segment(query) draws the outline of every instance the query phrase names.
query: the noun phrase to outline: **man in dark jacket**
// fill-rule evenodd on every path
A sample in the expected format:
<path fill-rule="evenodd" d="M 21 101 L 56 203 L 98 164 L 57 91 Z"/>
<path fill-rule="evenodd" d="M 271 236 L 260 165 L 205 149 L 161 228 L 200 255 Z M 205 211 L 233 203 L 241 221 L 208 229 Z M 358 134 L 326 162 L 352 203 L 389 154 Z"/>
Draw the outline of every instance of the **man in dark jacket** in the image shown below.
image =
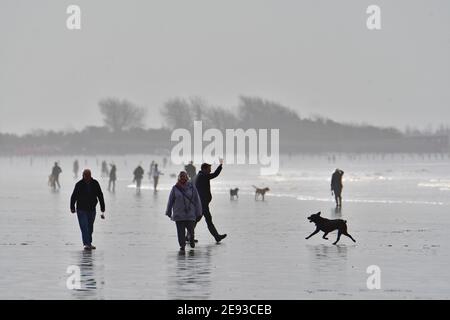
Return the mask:
<path fill-rule="evenodd" d="M 211 173 L 211 164 L 203 163 L 200 170 L 195 179 L 195 185 L 197 189 L 201 202 L 202 206 L 203 216 L 204 216 L 209 230 L 217 242 L 219 242 L 227 236 L 226 234 L 220 235 L 216 229 L 212 221 L 212 218 L 209 207 L 209 203 L 211 202 L 212 198 L 210 187 L 210 180 L 213 179 L 219 175 L 222 169 L 223 160 L 220 158 L 220 164 L 214 172 L 215 173 Z"/>
<path fill-rule="evenodd" d="M 332 193 L 334 193 L 336 203 L 336 207 L 341 207 L 342 205 L 342 197 L 341 195 L 343 187 L 342 178 L 344 173 L 345 172 L 339 169 L 336 169 L 334 173 L 332 174 L 331 185 L 331 189 Z"/>
<path fill-rule="evenodd" d="M 100 185 L 97 180 L 93 179 L 91 176 L 91 171 L 87 169 L 83 171 L 83 179 L 76 183 L 74 190 L 71 197 L 70 206 L 71 212 L 73 213 L 77 212 L 78 219 L 82 235 L 82 239 L 85 250 L 97 249 L 92 244 L 93 227 L 96 215 L 96 206 L 99 201 L 102 214 L 100 218 L 104 219 L 105 205 L 103 194 Z"/>

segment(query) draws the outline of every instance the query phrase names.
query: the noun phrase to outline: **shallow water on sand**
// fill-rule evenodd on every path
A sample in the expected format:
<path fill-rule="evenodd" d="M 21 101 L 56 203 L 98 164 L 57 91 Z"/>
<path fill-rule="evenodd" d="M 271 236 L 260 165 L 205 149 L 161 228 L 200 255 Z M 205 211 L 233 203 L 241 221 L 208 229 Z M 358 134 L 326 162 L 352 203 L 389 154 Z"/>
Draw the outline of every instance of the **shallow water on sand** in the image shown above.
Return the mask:
<path fill-rule="evenodd" d="M 164 214 L 169 189 L 175 180 L 169 175 L 180 171 L 178 165 L 162 168 L 160 191 L 155 194 L 147 178 L 140 196 L 131 184 L 133 168 L 142 160 L 145 170 L 152 159 L 161 162 L 159 157 L 143 156 L 103 157 L 118 164 L 116 193 L 107 192 L 107 178 L 98 178 L 104 191 L 107 208 L 106 220 L 96 219 L 94 238 L 97 251 L 83 252 L 76 216 L 69 212 L 69 199 L 75 181 L 71 172 L 73 157 L 43 158 L 0 158 L 0 289 L 0 298 L 5 299 L 331 299 L 397 299 L 450 298 L 450 255 L 448 226 L 450 221 L 450 165 L 442 160 L 389 158 L 385 161 L 368 158 L 350 161 L 346 156 L 331 164 L 326 157 L 283 158 L 280 173 L 275 176 L 260 176 L 256 167 L 225 166 L 222 174 L 212 182 L 213 192 L 212 215 L 218 231 L 229 235 L 221 244 L 215 244 L 202 219 L 196 230 L 199 244 L 184 255 L 179 255 L 175 226 Z M 305 241 L 314 228 L 305 217 L 320 210 L 323 217 L 347 219 L 350 233 L 358 243 L 343 236 L 337 247 L 332 244 L 337 234 L 329 234 L 329 240 L 321 239 L 321 233 Z M 344 206 L 340 212 L 335 211 L 329 188 L 330 173 L 338 166 L 344 169 Z M 62 167 L 61 190 L 54 192 L 48 188 L 46 180 L 54 160 L 60 161 Z M 366 268 L 375 264 L 381 268 L 381 289 L 368 290 Z M 79 266 L 81 273 L 81 289 L 68 290 L 69 266 Z M 104 158 L 79 158 L 81 167 L 91 167 L 94 177 L 99 177 L 99 162 Z M 254 201 L 252 184 L 271 188 L 264 201 Z M 232 187 L 240 187 L 239 200 L 230 201 L 228 190 Z"/>

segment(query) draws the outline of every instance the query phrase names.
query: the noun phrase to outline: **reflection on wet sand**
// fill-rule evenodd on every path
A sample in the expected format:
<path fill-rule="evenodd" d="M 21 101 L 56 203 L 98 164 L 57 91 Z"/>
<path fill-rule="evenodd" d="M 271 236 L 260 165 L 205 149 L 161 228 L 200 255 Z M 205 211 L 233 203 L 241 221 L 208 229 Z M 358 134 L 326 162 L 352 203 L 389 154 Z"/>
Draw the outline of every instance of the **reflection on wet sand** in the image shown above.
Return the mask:
<path fill-rule="evenodd" d="M 336 207 L 332 209 L 331 210 L 331 216 L 337 219 L 340 219 L 342 216 L 342 208 L 340 207 Z"/>
<path fill-rule="evenodd" d="M 339 270 L 344 268 L 347 260 L 348 246 L 344 245 L 333 245 L 329 244 L 313 245 L 308 245 L 307 247 L 309 250 L 311 258 L 311 263 L 312 269 L 319 272 L 323 270 L 329 270 L 329 266 L 333 264 L 335 270 Z M 329 234 L 330 240 L 337 235 L 334 233 Z"/>
<path fill-rule="evenodd" d="M 133 209 L 142 209 L 143 207 L 144 201 L 144 197 L 141 192 L 138 192 L 134 194 L 134 197 L 135 201 L 133 205 L 132 206 Z"/>
<path fill-rule="evenodd" d="M 211 294 L 211 262 L 213 249 L 217 245 L 209 245 L 205 247 L 198 247 L 194 250 L 188 250 L 183 254 L 172 252 L 168 257 L 169 274 L 168 285 L 168 296 L 174 299 L 208 299 Z"/>
<path fill-rule="evenodd" d="M 80 269 L 80 279 L 81 289 L 72 289 L 73 298 L 80 299 L 92 299 L 90 298 L 102 299 L 101 290 L 104 283 L 102 279 L 100 282 L 98 278 L 103 279 L 103 274 L 99 276 L 99 271 L 97 267 L 97 261 L 99 265 L 104 265 L 96 260 L 102 260 L 101 253 L 93 251 L 82 250 L 77 252 L 74 256 L 76 261 L 75 265 L 77 265 Z"/>
<path fill-rule="evenodd" d="M 345 283 L 348 279 L 346 274 L 348 258 L 347 256 L 349 247 L 342 245 L 320 244 L 322 245 L 308 245 L 307 248 L 310 254 L 309 273 L 307 277 L 310 281 L 308 290 L 305 290 L 310 294 L 323 294 L 341 292 L 340 283 Z M 330 267 L 334 271 L 330 272 Z M 335 236 L 334 232 L 331 237 Z"/>

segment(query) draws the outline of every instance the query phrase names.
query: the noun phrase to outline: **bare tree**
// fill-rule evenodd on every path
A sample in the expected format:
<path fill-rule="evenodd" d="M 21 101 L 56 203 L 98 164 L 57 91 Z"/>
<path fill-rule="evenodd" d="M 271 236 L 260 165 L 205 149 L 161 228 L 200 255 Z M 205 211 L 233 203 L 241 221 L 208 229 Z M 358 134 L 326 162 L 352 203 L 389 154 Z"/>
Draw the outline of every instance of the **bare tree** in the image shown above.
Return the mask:
<path fill-rule="evenodd" d="M 179 98 L 175 98 L 167 101 L 164 105 L 162 109 L 160 110 L 161 114 L 165 119 L 166 123 L 170 129 L 181 128 L 187 129 L 191 128 L 193 124 L 190 111 L 190 104 L 186 100 Z"/>
<path fill-rule="evenodd" d="M 235 127 L 238 122 L 236 115 L 226 109 L 209 105 L 205 100 L 200 97 L 190 97 L 189 99 L 175 98 L 166 102 L 160 112 L 165 119 L 167 126 L 172 129 L 177 128 L 181 128 L 192 129 L 194 121 L 203 121 L 204 128 L 214 128 L 223 129 Z"/>
<path fill-rule="evenodd" d="M 143 121 L 147 113 L 147 109 L 138 106 L 131 102 L 126 100 L 122 100 L 115 98 L 106 98 L 99 101 L 99 108 L 104 120 L 105 125 L 113 131 L 122 131 L 127 129 L 138 128 L 142 128 L 144 124 Z"/>
<path fill-rule="evenodd" d="M 239 96 L 240 102 L 238 112 L 241 122 L 244 127 L 267 128 L 282 127 L 286 130 L 288 128 L 295 128 L 299 125 L 300 118 L 297 113 L 293 110 L 278 103 L 267 100 L 257 97 Z"/>
<path fill-rule="evenodd" d="M 210 107 L 205 111 L 207 123 L 209 127 L 217 128 L 221 130 L 224 130 L 229 128 L 233 128 L 239 125 L 239 120 L 234 113 L 230 111 L 220 107 Z"/>

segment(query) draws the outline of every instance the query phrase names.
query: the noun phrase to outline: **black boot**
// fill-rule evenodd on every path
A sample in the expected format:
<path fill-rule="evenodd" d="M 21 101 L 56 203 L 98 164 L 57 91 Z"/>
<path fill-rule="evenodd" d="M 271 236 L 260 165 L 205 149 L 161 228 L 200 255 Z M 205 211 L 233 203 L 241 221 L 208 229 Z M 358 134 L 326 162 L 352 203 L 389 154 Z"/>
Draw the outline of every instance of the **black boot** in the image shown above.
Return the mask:
<path fill-rule="evenodd" d="M 222 234 L 224 235 L 218 235 L 218 237 L 216 237 L 216 242 L 218 243 L 225 238 L 226 238 L 227 234 Z"/>

